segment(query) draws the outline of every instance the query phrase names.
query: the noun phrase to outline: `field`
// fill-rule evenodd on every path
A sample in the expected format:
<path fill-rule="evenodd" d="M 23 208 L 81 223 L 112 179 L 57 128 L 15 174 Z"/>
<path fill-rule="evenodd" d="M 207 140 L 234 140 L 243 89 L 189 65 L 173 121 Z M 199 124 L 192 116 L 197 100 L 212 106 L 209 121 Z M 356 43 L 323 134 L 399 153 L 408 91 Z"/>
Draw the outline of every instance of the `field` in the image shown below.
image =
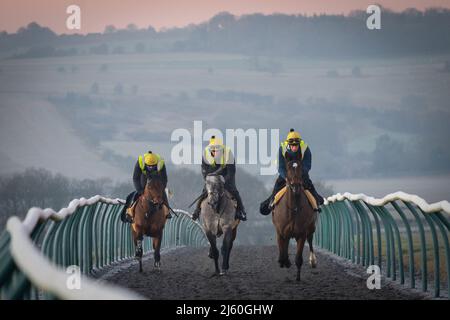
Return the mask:
<path fill-rule="evenodd" d="M 376 146 L 376 140 L 383 132 L 406 144 L 414 135 L 409 128 L 402 129 L 403 123 L 398 123 L 399 128 L 386 127 L 380 119 L 391 115 L 397 117 L 403 113 L 407 119 L 416 121 L 409 113 L 427 111 L 433 120 L 448 116 L 449 84 L 450 74 L 439 71 L 448 57 L 418 57 L 393 60 L 341 61 L 292 60 L 270 57 L 251 57 L 238 55 L 191 53 L 89 56 L 55 58 L 4 60 L 0 62 L 1 131 L 3 151 L 1 172 L 8 172 L 15 167 L 12 160 L 20 167 L 36 165 L 54 169 L 54 159 L 72 150 L 71 157 L 64 159 L 64 163 L 82 163 L 86 173 L 76 169 L 74 175 L 90 175 L 98 171 L 102 176 L 113 169 L 103 159 L 102 154 L 111 152 L 123 156 L 134 156 L 152 145 L 168 158 L 170 154 L 170 133 L 177 128 L 192 129 L 193 120 L 203 120 L 208 127 L 227 128 L 280 128 L 283 136 L 290 126 L 300 129 L 315 152 L 314 174 L 321 177 L 361 174 L 369 164 L 369 156 Z M 337 165 L 353 160 L 352 173 L 342 165 L 337 168 L 330 165 L 331 158 Z M 36 157 L 28 158 L 26 150 L 30 150 Z M 359 67 L 360 73 L 351 72 L 354 67 Z M 436 129 L 445 130 L 435 123 Z M 73 153 L 83 155 L 76 158 Z M 256 171 L 249 166 L 251 173 Z"/>

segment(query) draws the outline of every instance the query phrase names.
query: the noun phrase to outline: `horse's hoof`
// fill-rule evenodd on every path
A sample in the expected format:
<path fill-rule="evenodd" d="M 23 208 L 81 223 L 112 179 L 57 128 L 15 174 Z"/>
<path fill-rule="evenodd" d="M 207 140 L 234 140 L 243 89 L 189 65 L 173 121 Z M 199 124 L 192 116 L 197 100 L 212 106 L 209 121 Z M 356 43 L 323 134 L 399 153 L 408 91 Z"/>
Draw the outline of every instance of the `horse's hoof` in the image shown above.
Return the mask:
<path fill-rule="evenodd" d="M 290 260 L 286 260 L 285 262 L 285 266 L 286 268 L 290 268 L 291 267 L 291 263 Z"/>
<path fill-rule="evenodd" d="M 226 270 L 222 270 L 224 271 L 220 272 L 220 276 L 224 276 L 227 275 L 228 271 Z"/>
<path fill-rule="evenodd" d="M 317 264 L 317 259 L 314 253 L 311 252 L 310 255 L 309 259 L 309 263 L 312 268 L 316 268 Z"/>
<path fill-rule="evenodd" d="M 296 278 L 297 283 L 298 282 L 300 282 L 300 277 L 298 275 Z"/>

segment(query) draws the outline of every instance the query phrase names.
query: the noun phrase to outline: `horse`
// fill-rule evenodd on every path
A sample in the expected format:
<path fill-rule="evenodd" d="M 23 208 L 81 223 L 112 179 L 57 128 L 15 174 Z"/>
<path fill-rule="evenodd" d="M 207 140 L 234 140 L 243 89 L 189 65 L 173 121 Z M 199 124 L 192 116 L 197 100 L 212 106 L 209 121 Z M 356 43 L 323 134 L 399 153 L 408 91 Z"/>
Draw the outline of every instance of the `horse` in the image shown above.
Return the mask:
<path fill-rule="evenodd" d="M 291 265 L 288 254 L 289 242 L 291 238 L 295 238 L 297 245 L 297 249 L 295 261 L 297 268 L 297 272 L 296 281 L 300 281 L 300 275 L 303 262 L 303 250 L 306 239 L 309 245 L 310 251 L 309 262 L 312 268 L 316 268 L 317 262 L 313 247 L 313 235 L 315 231 L 315 226 L 317 218 L 317 212 L 314 211 L 306 196 L 303 185 L 301 160 L 286 158 L 286 165 L 287 170 L 286 181 L 286 185 L 287 189 L 285 194 L 274 208 L 272 212 L 272 221 L 275 227 L 277 235 L 277 242 L 279 250 L 279 256 L 278 263 L 281 268 L 285 267 L 289 268 Z"/>
<path fill-rule="evenodd" d="M 160 177 L 149 175 L 147 178 L 146 185 L 143 193 L 138 199 L 134 210 L 134 218 L 131 227 L 135 248 L 135 256 L 139 263 L 139 272 L 142 272 L 142 264 L 143 246 L 142 241 L 144 236 L 152 237 L 152 242 L 154 253 L 154 267 L 158 270 L 160 270 L 160 250 L 166 219 L 169 213 L 169 208 L 164 203 L 164 197 L 165 187 Z"/>
<path fill-rule="evenodd" d="M 214 276 L 224 275 L 228 272 L 230 255 L 237 232 L 237 227 L 240 221 L 235 219 L 236 209 L 236 201 L 232 199 L 231 195 L 225 188 L 225 179 L 220 175 L 213 173 L 206 176 L 206 184 L 207 198 L 201 203 L 201 213 L 202 221 L 205 233 L 209 241 L 210 245 L 209 257 L 214 260 L 215 268 Z M 222 234 L 224 235 L 221 249 L 222 259 L 222 272 L 219 268 L 219 252 L 217 248 L 216 241 Z"/>

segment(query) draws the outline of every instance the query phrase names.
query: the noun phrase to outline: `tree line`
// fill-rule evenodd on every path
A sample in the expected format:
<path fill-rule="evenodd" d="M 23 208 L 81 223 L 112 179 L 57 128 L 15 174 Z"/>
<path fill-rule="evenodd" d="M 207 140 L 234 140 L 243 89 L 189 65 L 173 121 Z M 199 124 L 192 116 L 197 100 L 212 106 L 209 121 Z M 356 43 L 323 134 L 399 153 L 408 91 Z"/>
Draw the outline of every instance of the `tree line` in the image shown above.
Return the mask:
<path fill-rule="evenodd" d="M 122 183 L 117 183 L 113 184 L 111 180 L 107 178 L 99 179 L 77 179 L 69 178 L 61 174 L 55 173 L 42 168 L 29 168 L 22 172 L 0 176 L 0 231 L 9 217 L 15 215 L 23 218 L 27 212 L 31 207 L 50 208 L 57 210 L 67 206 L 72 199 L 84 197 L 88 198 L 97 194 L 115 197 L 123 197 L 123 193 L 132 187 Z"/>
<path fill-rule="evenodd" d="M 57 35 L 50 29 L 33 22 L 14 33 L 0 32 L 0 51 L 18 51 L 12 57 L 20 58 L 85 54 L 112 54 L 158 52 L 176 52 L 191 51 L 237 53 L 249 55 L 287 56 L 294 57 L 378 57 L 446 53 L 450 52 L 450 9 L 431 8 L 423 11 L 409 9 L 402 12 L 393 12 L 387 9 L 382 9 L 381 30 L 369 30 L 366 26 L 367 13 L 363 11 L 354 11 L 347 15 L 315 15 L 311 16 L 278 14 L 267 15 L 255 14 L 236 16 L 226 12 L 217 14 L 206 22 L 181 28 L 173 28 L 156 31 L 153 27 L 141 28 L 131 25 L 124 29 L 117 29 L 113 26 L 106 26 L 104 33 L 92 33 L 85 35 Z"/>
<path fill-rule="evenodd" d="M 15 215 L 23 219 L 30 207 L 51 208 L 57 211 L 68 205 L 71 200 L 82 197 L 89 198 L 95 195 L 102 195 L 107 197 L 124 199 L 128 193 L 134 190 L 131 180 L 131 173 L 129 182 L 113 182 L 110 178 L 95 179 L 75 179 L 41 168 L 29 168 L 21 172 L 0 176 L 0 232 L 4 228 L 8 218 Z M 249 215 L 249 221 L 242 224 L 238 239 L 239 243 L 249 244 L 268 243 L 273 232 L 273 228 L 270 217 L 263 216 L 258 214 L 260 202 L 269 196 L 270 190 L 256 177 L 238 168 L 237 179 L 237 186 L 241 194 L 244 204 Z M 168 173 L 169 182 L 168 187 L 173 195 L 169 201 L 172 207 L 192 211 L 189 205 L 201 192 L 203 187 L 203 181 L 200 173 L 189 169 L 181 169 L 169 168 Z M 332 189 L 320 182 L 316 182 L 316 188 L 325 196 L 329 196 L 334 193 Z"/>

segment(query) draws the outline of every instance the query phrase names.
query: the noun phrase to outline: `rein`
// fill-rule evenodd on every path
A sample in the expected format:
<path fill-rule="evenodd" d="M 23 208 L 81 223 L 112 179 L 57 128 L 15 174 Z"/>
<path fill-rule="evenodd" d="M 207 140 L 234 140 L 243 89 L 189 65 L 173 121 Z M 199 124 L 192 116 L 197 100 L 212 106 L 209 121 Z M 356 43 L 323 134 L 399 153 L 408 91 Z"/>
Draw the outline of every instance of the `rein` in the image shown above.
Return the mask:
<path fill-rule="evenodd" d="M 288 192 L 293 199 L 293 200 L 295 207 L 291 208 L 289 203 L 288 201 L 287 205 L 290 212 L 295 214 L 302 210 L 301 201 L 302 197 L 302 193 L 306 196 L 304 193 L 304 187 L 302 183 L 299 184 L 299 190 L 298 194 L 295 194 L 294 190 L 294 186 L 290 183 L 288 179 L 287 178 L 286 184 L 288 188 L 287 192 Z"/>
<path fill-rule="evenodd" d="M 142 196 L 145 202 L 148 203 L 149 206 L 148 212 L 146 212 L 145 217 L 148 218 L 149 214 L 151 214 L 154 210 L 151 209 L 155 209 L 156 204 L 154 201 L 154 197 L 147 197 L 146 195 L 145 188 L 144 191 L 144 192 Z M 147 184 L 146 189 L 150 189 Z M 168 209 L 171 210 L 171 208 Z"/>
<path fill-rule="evenodd" d="M 302 192 L 304 192 L 304 189 L 301 185 L 300 188 L 300 192 L 296 195 L 293 190 L 291 185 L 289 183 L 288 185 L 288 193 L 290 189 L 290 195 L 292 196 L 294 204 L 294 207 L 291 207 L 289 202 L 287 202 L 287 205 L 290 212 L 295 214 L 302 210 L 301 201 L 302 196 Z"/>
<path fill-rule="evenodd" d="M 227 207 L 227 203 L 225 203 L 225 205 L 222 209 L 220 213 L 217 214 L 219 214 L 219 218 L 217 222 L 217 227 L 218 229 L 216 230 L 219 230 L 220 224 L 220 219 L 225 211 L 225 210 Z M 229 197 L 226 194 L 225 190 L 220 196 L 220 201 L 222 202 L 224 198 L 222 197 Z M 219 205 L 220 207 L 220 204 Z"/>

